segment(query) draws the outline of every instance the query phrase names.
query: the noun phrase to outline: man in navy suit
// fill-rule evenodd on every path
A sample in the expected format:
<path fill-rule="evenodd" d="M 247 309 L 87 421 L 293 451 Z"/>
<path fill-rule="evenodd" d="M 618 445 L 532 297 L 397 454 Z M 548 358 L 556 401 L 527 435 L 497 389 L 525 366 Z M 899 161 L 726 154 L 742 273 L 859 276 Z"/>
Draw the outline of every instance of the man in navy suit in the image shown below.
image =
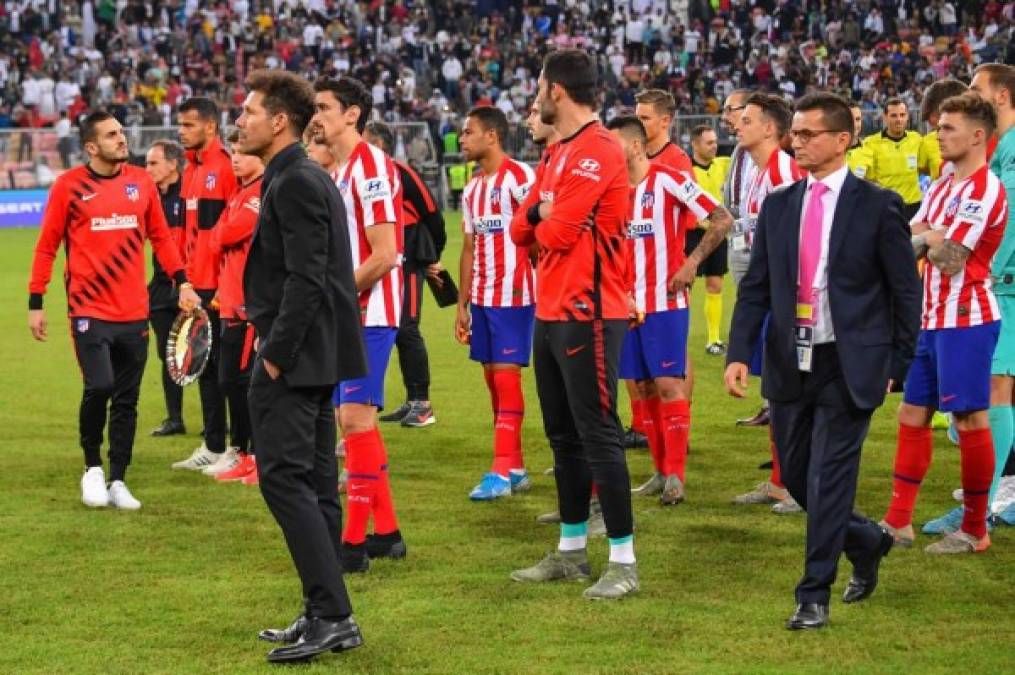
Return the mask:
<path fill-rule="evenodd" d="M 903 382 L 914 354 L 919 325 L 921 291 L 908 227 L 899 196 L 850 174 L 844 156 L 852 142 L 853 124 L 848 102 L 834 94 L 814 94 L 798 102 L 790 131 L 797 162 L 810 176 L 768 196 L 760 213 L 749 269 L 740 286 L 732 324 L 725 382 L 731 396 L 745 396 L 749 362 L 766 313 L 771 312 L 762 377 L 762 395 L 771 401 L 771 419 L 786 487 L 808 514 L 805 571 L 796 591 L 797 609 L 786 625 L 790 629 L 820 628 L 828 623 L 828 604 L 840 554 L 844 551 L 854 569 L 842 600 L 855 603 L 869 596 L 876 586 L 879 564 L 894 540 L 872 521 L 853 513 L 861 449 L 873 413 L 894 383 Z"/>

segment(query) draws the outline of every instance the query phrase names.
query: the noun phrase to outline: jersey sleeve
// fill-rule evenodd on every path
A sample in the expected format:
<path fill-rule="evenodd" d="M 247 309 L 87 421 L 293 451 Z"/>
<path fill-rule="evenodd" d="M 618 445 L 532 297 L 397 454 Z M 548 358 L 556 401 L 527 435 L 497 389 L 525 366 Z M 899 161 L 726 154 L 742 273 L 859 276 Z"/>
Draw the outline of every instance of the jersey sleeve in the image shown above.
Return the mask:
<path fill-rule="evenodd" d="M 513 215 L 510 227 L 511 240 L 518 246 L 527 247 L 535 243 L 535 229 L 528 221 L 528 210 L 539 203 L 540 189 L 543 168 L 547 159 L 547 155 L 545 151 L 534 174 L 534 179 L 525 198 Z"/>
<path fill-rule="evenodd" d="M 932 180 L 936 180 L 940 175 L 942 160 L 939 143 L 936 137 L 929 134 L 921 139 L 918 155 L 918 169 L 920 173 L 929 175 Z"/>
<path fill-rule="evenodd" d="M 877 177 L 877 143 L 876 136 L 869 136 L 862 142 L 861 147 L 862 152 L 858 153 L 856 163 L 853 169 L 857 175 L 872 181 L 876 181 Z"/>
<path fill-rule="evenodd" d="M 395 201 L 395 197 L 398 186 L 393 175 L 382 166 L 372 175 L 366 176 L 356 181 L 356 195 L 362 210 L 364 227 L 370 227 L 378 224 L 399 222 Z"/>
<path fill-rule="evenodd" d="M 30 309 L 42 309 L 42 297 L 45 293 L 51 277 L 53 264 L 61 243 L 65 239 L 70 213 L 70 197 L 66 182 L 58 180 L 51 191 L 43 217 L 42 223 L 33 258 L 29 287 L 30 297 Z"/>
<path fill-rule="evenodd" d="M 246 197 L 237 209 L 229 214 L 230 218 L 223 218 L 216 229 L 221 248 L 225 249 L 243 244 L 248 239 L 252 236 L 258 219 L 260 206 L 260 199 L 257 193 Z"/>
<path fill-rule="evenodd" d="M 512 212 L 515 212 L 526 200 L 534 182 L 535 176 L 535 172 L 527 165 L 520 163 L 518 165 L 521 175 L 514 177 L 514 183 L 510 189 Z"/>
<path fill-rule="evenodd" d="M 462 229 L 465 234 L 474 234 L 473 220 L 470 207 L 471 197 L 474 187 L 474 182 L 470 182 L 465 188 L 462 193 L 461 201 L 462 219 Z"/>
<path fill-rule="evenodd" d="M 665 183 L 666 188 L 686 209 L 692 213 L 697 221 L 704 220 L 719 206 L 718 202 L 699 185 L 684 174 L 670 175 Z"/>
<path fill-rule="evenodd" d="M 970 250 L 974 249 L 988 228 L 996 226 L 996 209 L 999 200 L 1003 200 L 1003 194 L 999 193 L 991 200 L 969 196 L 964 198 L 959 202 L 955 217 L 945 236 L 946 239 L 959 244 Z"/>

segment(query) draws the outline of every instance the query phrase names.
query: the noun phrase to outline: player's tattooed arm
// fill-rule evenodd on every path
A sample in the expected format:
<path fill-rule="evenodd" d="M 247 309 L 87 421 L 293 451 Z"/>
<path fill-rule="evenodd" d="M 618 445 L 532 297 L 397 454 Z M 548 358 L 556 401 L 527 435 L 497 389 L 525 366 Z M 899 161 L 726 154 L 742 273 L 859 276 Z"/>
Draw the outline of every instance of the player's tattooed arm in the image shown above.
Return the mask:
<path fill-rule="evenodd" d="M 951 276 L 963 270 L 971 251 L 960 244 L 951 240 L 943 239 L 939 245 L 931 245 L 927 253 L 928 260 L 938 268 L 942 274 Z"/>
<path fill-rule="evenodd" d="M 721 243 L 726 237 L 732 226 L 733 220 L 731 213 L 724 206 L 718 206 L 708 217 L 709 224 L 701 241 L 688 257 L 697 265 L 701 264 Z"/>

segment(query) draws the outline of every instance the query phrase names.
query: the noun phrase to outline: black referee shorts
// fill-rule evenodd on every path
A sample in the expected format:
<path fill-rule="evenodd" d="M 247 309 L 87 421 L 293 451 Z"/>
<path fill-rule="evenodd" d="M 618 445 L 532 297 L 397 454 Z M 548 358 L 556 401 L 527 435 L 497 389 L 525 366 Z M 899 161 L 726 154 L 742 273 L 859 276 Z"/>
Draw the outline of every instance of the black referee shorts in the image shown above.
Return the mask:
<path fill-rule="evenodd" d="M 725 276 L 728 271 L 728 244 L 725 237 L 717 248 L 702 262 L 697 271 L 697 276 L 701 277 L 712 276 Z M 685 243 L 685 254 L 689 255 L 700 243 L 704 236 L 705 230 L 700 228 L 696 228 L 687 232 Z"/>

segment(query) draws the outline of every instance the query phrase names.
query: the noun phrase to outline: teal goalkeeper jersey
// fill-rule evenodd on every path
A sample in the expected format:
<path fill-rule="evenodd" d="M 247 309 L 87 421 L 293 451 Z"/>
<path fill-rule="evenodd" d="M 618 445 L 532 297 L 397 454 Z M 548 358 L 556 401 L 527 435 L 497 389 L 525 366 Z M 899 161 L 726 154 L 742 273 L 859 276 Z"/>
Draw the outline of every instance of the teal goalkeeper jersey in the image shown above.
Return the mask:
<path fill-rule="evenodd" d="M 1015 163 L 1015 126 L 1007 131 L 999 141 L 990 163 L 991 170 L 999 177 L 1005 188 L 1009 209 L 1008 220 L 1002 241 L 995 255 L 991 268 L 994 279 L 993 291 L 998 295 L 1015 295 L 1015 224 Z"/>

